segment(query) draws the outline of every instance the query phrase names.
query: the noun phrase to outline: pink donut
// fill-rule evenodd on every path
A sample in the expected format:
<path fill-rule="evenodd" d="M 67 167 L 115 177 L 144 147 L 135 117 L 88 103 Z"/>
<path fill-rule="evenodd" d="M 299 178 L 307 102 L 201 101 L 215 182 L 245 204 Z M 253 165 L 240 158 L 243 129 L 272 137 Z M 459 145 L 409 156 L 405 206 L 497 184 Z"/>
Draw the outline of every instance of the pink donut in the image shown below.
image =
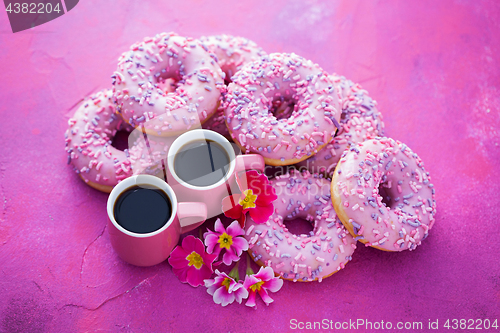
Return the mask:
<path fill-rule="evenodd" d="M 270 267 L 284 279 L 296 281 L 319 281 L 335 273 L 344 267 L 346 263 L 352 259 L 352 255 L 356 247 L 354 238 L 347 231 L 337 217 L 330 198 L 330 181 L 319 177 L 318 174 L 311 175 L 307 170 L 301 173 L 292 169 L 290 173 L 274 178 L 271 182 L 276 191 L 278 198 L 274 203 L 275 212 L 265 224 L 256 224 L 251 217 L 247 217 L 245 227 L 245 237 L 249 243 L 249 250 L 252 257 L 259 265 Z M 284 223 L 285 219 L 303 218 L 314 224 L 314 230 L 308 235 L 295 235 L 289 232 Z"/>
<path fill-rule="evenodd" d="M 127 157 L 128 151 L 121 151 L 112 146 L 111 142 L 116 133 L 125 124 L 115 112 L 115 106 L 112 101 L 112 90 L 103 90 L 87 98 L 76 111 L 73 117 L 68 122 L 69 127 L 65 134 L 66 147 L 65 149 L 68 154 L 68 163 L 72 164 L 76 173 L 90 186 L 101 191 L 109 193 L 118 182 L 132 175 L 132 171 L 130 167 L 130 162 Z"/>
<path fill-rule="evenodd" d="M 308 159 L 298 163 L 298 166 L 307 168 L 311 172 L 317 172 L 326 173 L 331 176 L 344 150 L 356 143 L 360 142 L 383 135 L 384 125 L 382 114 L 377 110 L 376 101 L 369 97 L 367 91 L 362 89 L 360 85 L 356 84 L 342 76 L 334 74 L 330 78 L 340 87 L 342 94 L 342 112 L 340 121 L 341 127 L 337 132 L 333 140 L 314 156 Z"/>
<path fill-rule="evenodd" d="M 393 251 L 414 250 L 427 236 L 435 221 L 436 206 L 433 186 L 429 174 L 424 168 L 423 163 L 415 153 L 403 143 L 389 138 L 375 138 L 356 145 L 344 152 L 335 170 L 331 185 L 332 200 L 336 211 L 341 221 L 353 236 L 368 246 L 372 246 L 385 251 Z"/>
<path fill-rule="evenodd" d="M 228 85 L 226 120 L 231 136 L 244 152 L 261 154 L 268 165 L 288 165 L 297 163 L 313 155 L 327 144 L 340 126 L 338 122 L 341 114 L 340 93 L 330 78 L 318 65 L 295 54 L 284 54 L 274 53 L 244 66 L 233 78 L 233 82 Z M 272 103 L 276 100 L 294 104 L 293 111 L 288 118 L 278 118 L 273 114 Z"/>
<path fill-rule="evenodd" d="M 144 122 L 147 134 L 162 136 L 174 136 L 194 127 L 198 127 L 216 112 L 224 85 L 221 69 L 217 64 L 196 40 L 179 36 L 173 33 L 162 33 L 150 38 L 146 38 L 141 42 L 133 44 L 130 51 L 124 53 L 119 57 L 118 67 L 113 76 L 114 94 L 119 112 L 125 121 L 135 127 Z M 173 79 L 177 82 L 175 92 L 170 92 L 169 79 Z"/>
<path fill-rule="evenodd" d="M 201 45 L 209 52 L 213 55 L 224 73 L 224 80 L 226 85 L 232 82 L 231 77 L 245 64 L 257 60 L 262 56 L 267 54 L 254 42 L 245 38 L 239 37 L 235 37 L 228 35 L 216 35 L 218 36 L 202 37 L 200 39 Z M 229 132 L 225 123 L 224 106 L 222 102 L 216 113 L 202 125 L 203 128 L 215 131 L 229 138 Z"/>

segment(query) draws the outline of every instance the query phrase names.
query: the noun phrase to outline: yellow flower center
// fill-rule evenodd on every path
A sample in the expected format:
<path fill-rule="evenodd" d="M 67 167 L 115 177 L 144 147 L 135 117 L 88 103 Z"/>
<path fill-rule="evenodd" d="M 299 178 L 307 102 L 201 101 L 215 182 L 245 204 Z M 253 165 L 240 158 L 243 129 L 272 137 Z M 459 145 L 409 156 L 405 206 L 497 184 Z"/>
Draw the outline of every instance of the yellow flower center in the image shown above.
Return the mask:
<path fill-rule="evenodd" d="M 239 200 L 239 204 L 243 207 L 243 209 L 251 208 L 255 208 L 256 207 L 255 202 L 257 195 L 254 195 L 252 190 L 250 189 L 248 189 L 243 192 L 243 194 L 244 198 Z"/>
<path fill-rule="evenodd" d="M 226 287 L 227 290 L 229 290 L 229 287 L 231 283 L 231 279 L 227 278 L 225 278 L 222 283 L 222 285 Z"/>
<path fill-rule="evenodd" d="M 233 243 L 232 238 L 233 237 L 224 232 L 223 234 L 219 236 L 218 243 L 219 243 L 221 248 L 226 248 L 228 251 Z"/>
<path fill-rule="evenodd" d="M 193 252 L 186 257 L 186 258 L 189 262 L 188 264 L 189 266 L 193 266 L 194 265 L 196 269 L 200 269 L 202 267 L 203 263 L 203 258 L 199 254 L 194 251 Z"/>
<path fill-rule="evenodd" d="M 261 287 L 264 283 L 264 281 L 259 281 L 261 282 L 258 282 L 250 286 L 250 288 L 253 292 L 258 291 L 260 291 Z"/>

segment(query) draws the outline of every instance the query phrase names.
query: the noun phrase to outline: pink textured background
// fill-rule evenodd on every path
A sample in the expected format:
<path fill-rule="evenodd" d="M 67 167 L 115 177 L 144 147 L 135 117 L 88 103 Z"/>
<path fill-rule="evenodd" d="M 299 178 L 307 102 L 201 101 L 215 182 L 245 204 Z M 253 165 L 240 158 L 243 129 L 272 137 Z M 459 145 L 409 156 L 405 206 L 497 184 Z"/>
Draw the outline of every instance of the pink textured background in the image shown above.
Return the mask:
<path fill-rule="evenodd" d="M 82 0 L 70 13 L 32 30 L 12 34 L 3 8 L 0 17 L 0 332 L 68 331 L 211 331 L 288 331 L 291 318 L 303 321 L 366 319 L 373 321 L 423 321 L 439 319 L 441 326 L 446 318 L 500 318 L 499 218 L 500 214 L 500 7 L 498 1 L 395 1 L 265 1 L 247 2 L 226 0 L 210 4 L 205 1 L 110 1 Z M 63 135 L 70 107 L 92 90 L 109 86 L 117 57 L 135 41 L 162 31 L 175 31 L 188 37 L 224 33 L 249 37 L 269 52 L 295 52 L 320 64 L 327 72 L 335 71 L 364 86 L 377 101 L 385 119 L 387 135 L 404 142 L 422 157 L 436 187 L 438 219 L 428 239 L 415 252 L 387 253 L 360 246 L 345 270 L 320 283 L 286 283 L 269 308 L 259 301 L 257 310 L 234 304 L 224 308 L 215 305 L 203 286 L 196 289 L 180 283 L 166 262 L 151 268 L 136 268 L 120 261 L 112 250 L 106 230 L 106 195 L 86 186 L 66 164 Z"/>

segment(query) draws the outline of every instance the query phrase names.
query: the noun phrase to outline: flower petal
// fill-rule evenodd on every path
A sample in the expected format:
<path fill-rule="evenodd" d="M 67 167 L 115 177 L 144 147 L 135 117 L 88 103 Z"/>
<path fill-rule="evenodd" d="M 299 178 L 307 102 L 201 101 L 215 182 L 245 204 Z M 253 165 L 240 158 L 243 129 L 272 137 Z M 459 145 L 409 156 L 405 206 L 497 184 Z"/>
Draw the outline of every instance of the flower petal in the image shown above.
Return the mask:
<path fill-rule="evenodd" d="M 240 194 L 236 194 L 229 196 L 225 197 L 222 201 L 222 210 L 224 213 L 224 215 L 230 218 L 237 219 L 241 217 L 242 213 L 242 207 L 243 206 L 239 205 L 239 200 L 241 196 Z"/>
<path fill-rule="evenodd" d="M 220 235 L 226 232 L 226 230 L 221 222 L 220 218 L 218 218 L 215 223 L 214 226 L 214 230 Z"/>
<path fill-rule="evenodd" d="M 239 224 L 241 228 L 244 228 L 246 219 L 246 214 L 242 214 L 240 218 L 237 219 Z"/>
<path fill-rule="evenodd" d="M 254 276 L 255 274 L 251 275 L 247 275 L 246 274 L 245 279 L 243 283 L 243 287 L 246 289 L 249 289 L 250 286 L 260 281 L 259 279 L 258 279 Z"/>
<path fill-rule="evenodd" d="M 255 170 L 250 170 L 246 172 L 245 176 L 249 185 L 249 188 L 252 189 L 259 187 L 263 184 L 267 184 L 268 180 L 267 176 L 264 174 L 262 174 Z"/>
<path fill-rule="evenodd" d="M 221 265 L 222 263 L 222 261 L 216 261 L 218 262 L 213 262 L 212 265 L 212 267 L 217 267 Z"/>
<path fill-rule="evenodd" d="M 222 304 L 220 305 L 225 306 L 229 304 L 234 302 L 235 297 L 234 294 L 229 293 L 227 290 L 225 286 L 222 286 L 218 289 L 217 289 L 213 295 L 214 302 L 217 304 Z"/>
<path fill-rule="evenodd" d="M 204 264 L 201 268 L 200 270 L 203 275 L 204 275 L 204 279 L 210 278 L 212 275 L 214 271 L 213 272 L 212 264 L 215 259 L 215 256 L 213 255 L 207 254 L 204 256 L 209 256 L 209 258 L 204 258 Z"/>
<path fill-rule="evenodd" d="M 216 289 L 220 287 L 219 285 L 215 283 L 215 279 L 205 279 L 204 282 L 206 288 L 207 286 L 207 293 L 210 293 L 208 294 L 213 295 Z"/>
<path fill-rule="evenodd" d="M 274 301 L 268 294 L 266 290 L 263 288 L 261 288 L 258 292 L 264 302 L 268 305 Z"/>
<path fill-rule="evenodd" d="M 250 291 L 249 292 L 249 293 L 247 301 L 245 304 L 247 306 L 251 307 L 255 307 L 256 305 L 255 299 L 256 297 L 256 292 Z"/>
<path fill-rule="evenodd" d="M 187 274 L 188 270 L 187 266 L 180 269 L 174 268 L 172 268 L 172 270 L 175 276 L 183 283 L 187 283 Z"/>
<path fill-rule="evenodd" d="M 234 249 L 238 256 L 241 255 L 242 251 L 247 251 L 249 246 L 248 243 L 248 242 L 245 238 L 241 237 L 234 237 L 233 239 L 233 243 L 231 247 L 233 249 Z"/>
<path fill-rule="evenodd" d="M 210 267 L 210 271 L 211 269 L 212 263 L 213 263 L 216 258 L 217 258 L 219 253 L 216 251 L 217 252 L 213 254 L 209 254 L 204 251 L 204 249 L 203 248 L 203 252 L 199 253 L 202 257 L 204 265 L 205 266 Z M 200 244 L 201 243 L 203 247 L 203 245 L 200 240 Z"/>
<path fill-rule="evenodd" d="M 241 304 L 242 300 L 242 299 L 246 299 L 248 296 L 248 292 L 245 288 L 244 289 L 240 283 L 236 290 L 233 290 L 233 293 L 237 302 Z"/>
<path fill-rule="evenodd" d="M 196 249 L 197 241 L 202 242 L 198 239 L 191 235 L 189 235 L 183 239 L 182 243 L 182 247 L 187 253 L 191 253 L 192 251 L 196 251 Z M 200 252 L 197 251 L 199 254 Z"/>
<path fill-rule="evenodd" d="M 238 236 L 244 235 L 245 233 L 245 232 L 240 226 L 237 221 L 233 221 L 227 228 L 225 231 L 227 232 L 227 234 L 233 237 Z"/>
<path fill-rule="evenodd" d="M 207 252 L 205 252 L 205 247 L 203 243 L 199 238 L 195 238 L 195 237 L 190 235 L 191 236 L 187 236 L 190 237 L 194 238 L 194 242 L 193 240 L 194 246 L 194 251 L 201 255 L 203 258 L 203 254 Z M 191 243 L 191 240 L 190 241 Z"/>
<path fill-rule="evenodd" d="M 277 199 L 277 197 L 275 189 L 270 185 L 264 185 L 260 190 L 260 192 L 255 202 L 258 206 L 263 206 L 271 204 L 271 203 Z"/>
<path fill-rule="evenodd" d="M 207 253 L 212 254 L 214 251 L 214 249 L 217 245 L 220 253 L 220 247 L 218 243 L 219 236 L 214 233 L 208 233 L 210 234 L 206 234 L 204 242 L 207 249 L 206 248 Z"/>
<path fill-rule="evenodd" d="M 249 210 L 250 215 L 254 221 L 255 223 L 260 224 L 267 222 L 270 216 L 273 214 L 274 208 L 272 204 L 271 204 L 267 206 L 257 206 L 256 208 L 252 209 Z"/>
<path fill-rule="evenodd" d="M 259 174 L 257 171 L 253 170 L 246 172 L 246 176 L 247 188 L 252 190 L 252 191 L 255 195 L 260 196 L 262 193 L 264 188 L 268 182 L 268 178 L 263 174 Z"/>
<path fill-rule="evenodd" d="M 273 278 L 275 278 L 274 273 L 271 267 L 263 267 L 261 266 L 259 270 L 255 275 L 254 273 L 254 277 L 262 281 L 268 281 Z"/>
<path fill-rule="evenodd" d="M 169 264 L 174 268 L 175 268 L 179 269 L 183 267 L 187 267 L 189 261 L 185 258 L 189 255 L 188 254 L 182 247 L 178 246 L 176 246 L 176 247 L 172 252 L 168 260 Z"/>
<path fill-rule="evenodd" d="M 277 277 L 275 277 L 266 282 L 261 286 L 266 289 L 267 289 L 272 292 L 276 292 L 280 290 L 283 285 L 283 280 Z"/>
<path fill-rule="evenodd" d="M 233 260 L 235 262 L 238 261 L 240 259 L 239 256 L 234 253 L 235 252 L 230 250 L 225 252 L 222 259 L 222 260 L 224 263 L 224 264 L 229 266 Z"/>
<path fill-rule="evenodd" d="M 203 265 L 200 270 L 198 270 L 192 266 L 187 270 L 186 280 L 191 286 L 196 287 L 204 284 L 203 280 L 208 278 L 212 275 L 211 274 L 207 275 L 202 273 L 204 269 L 207 266 Z"/>

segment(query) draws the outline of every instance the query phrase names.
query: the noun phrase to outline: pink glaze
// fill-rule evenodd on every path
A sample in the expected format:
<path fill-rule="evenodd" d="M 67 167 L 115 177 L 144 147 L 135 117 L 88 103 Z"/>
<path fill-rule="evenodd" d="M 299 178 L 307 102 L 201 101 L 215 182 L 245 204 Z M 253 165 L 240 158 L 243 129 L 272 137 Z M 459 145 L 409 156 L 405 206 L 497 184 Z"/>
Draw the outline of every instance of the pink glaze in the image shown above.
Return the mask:
<path fill-rule="evenodd" d="M 286 279 L 297 281 L 320 281 L 343 268 L 351 258 L 357 243 L 338 219 L 330 199 L 330 181 L 322 178 L 316 174 L 312 175 L 307 171 L 301 173 L 292 169 L 289 173 L 275 178 L 271 182 L 276 191 L 278 198 L 274 203 L 275 212 L 265 224 L 256 224 L 251 217 L 247 217 L 245 228 L 246 232 L 245 237 L 248 241 L 251 255 L 253 259 L 266 266 L 272 267 L 275 273 Z M 310 235 L 295 235 L 289 232 L 284 223 L 285 219 L 303 218 L 314 224 L 314 228 Z"/>
<path fill-rule="evenodd" d="M 129 143 L 129 158 L 134 175 L 144 174 L 155 175 L 165 180 L 166 174 L 166 158 L 171 145 L 175 139 L 175 137 L 161 137 L 149 135 L 143 131 L 142 125 L 141 125 L 130 133 L 128 141 Z"/>
<path fill-rule="evenodd" d="M 243 151 L 261 154 L 269 165 L 287 165 L 296 163 L 314 154 L 333 138 L 339 125 L 340 113 L 340 93 L 330 78 L 318 65 L 295 54 L 285 54 L 275 53 L 264 57 L 258 61 L 247 64 L 233 77 L 233 83 L 229 84 L 227 99 L 228 105 L 225 113 L 229 130 L 233 139 L 240 145 Z M 294 110 L 288 119 L 277 119 L 272 112 L 272 101 L 294 102 Z"/>
<path fill-rule="evenodd" d="M 144 122 L 147 133 L 163 136 L 172 136 L 198 126 L 212 116 L 217 109 L 224 85 L 221 69 L 217 64 L 196 40 L 178 36 L 174 33 L 162 33 L 152 37 L 147 37 L 141 42 L 133 44 L 128 52 L 123 53 L 119 58 L 118 67 L 113 76 L 114 96 L 118 105 L 118 109 L 125 121 L 135 127 Z M 171 81 L 166 79 L 173 79 L 177 82 L 175 92 L 169 92 Z M 149 122 L 150 118 L 155 121 Z"/>
<path fill-rule="evenodd" d="M 359 240 L 369 246 L 373 246 L 386 251 L 402 251 L 406 249 L 414 250 L 427 236 L 435 221 L 436 206 L 433 186 L 430 182 L 430 175 L 425 169 L 421 160 L 412 150 L 402 143 L 389 138 L 375 138 L 356 145 L 345 151 L 335 171 L 332 183 L 332 197 L 336 211 L 345 227 Z M 388 203 L 383 202 L 383 195 Z M 385 193 L 380 193 L 381 188 Z"/>
<path fill-rule="evenodd" d="M 212 54 L 223 71 L 226 84 L 232 82 L 231 78 L 235 73 L 241 69 L 244 64 L 257 60 L 267 54 L 254 42 L 242 37 L 235 37 L 223 34 L 215 36 L 201 37 L 200 41 L 203 47 Z M 225 107 L 222 102 L 216 113 L 208 120 L 203 124 L 203 128 L 215 131 L 229 138 L 229 132 L 226 125 L 224 111 Z"/>
<path fill-rule="evenodd" d="M 127 151 L 121 151 L 112 146 L 111 142 L 117 131 L 125 124 L 115 112 L 115 107 L 112 101 L 112 91 L 108 89 L 99 92 L 84 100 L 73 116 L 68 122 L 69 127 L 65 134 L 66 147 L 65 149 L 68 154 L 68 163 L 72 164 L 76 173 L 87 183 L 91 182 L 105 186 L 100 190 L 108 190 L 122 180 L 132 175 L 130 162 L 127 158 Z"/>
<path fill-rule="evenodd" d="M 340 121 L 341 127 L 337 132 L 332 141 L 315 155 L 307 160 L 298 163 L 298 167 L 305 167 L 311 172 L 318 172 L 325 173 L 332 175 L 335 168 L 344 150 L 357 143 L 379 136 L 383 136 L 384 124 L 382 115 L 377 108 L 377 104 L 359 84 L 356 84 L 342 76 L 334 74 L 330 78 L 340 87 L 342 94 L 342 112 Z"/>

